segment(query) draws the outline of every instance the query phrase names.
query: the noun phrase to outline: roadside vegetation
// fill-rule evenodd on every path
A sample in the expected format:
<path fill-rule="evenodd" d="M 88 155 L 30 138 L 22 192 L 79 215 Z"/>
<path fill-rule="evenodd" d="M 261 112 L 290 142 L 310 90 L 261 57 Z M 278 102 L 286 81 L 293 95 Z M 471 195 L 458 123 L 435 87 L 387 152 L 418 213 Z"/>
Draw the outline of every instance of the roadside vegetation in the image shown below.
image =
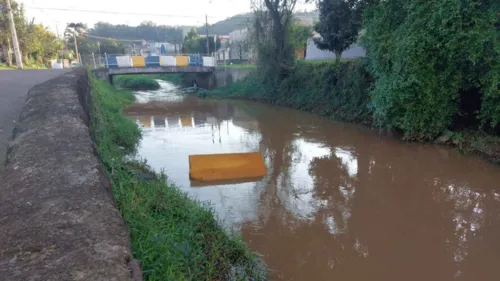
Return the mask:
<path fill-rule="evenodd" d="M 92 92 L 93 107 L 91 126 L 91 131 L 96 141 L 99 155 L 111 181 L 114 195 L 118 207 L 130 230 L 134 258 L 140 261 L 144 280 L 264 280 L 266 272 L 254 254 L 250 252 L 240 238 L 228 233 L 217 220 L 210 207 L 189 197 L 172 184 L 168 183 L 166 175 L 153 172 L 145 163 L 130 159 L 129 155 L 133 154 L 141 137 L 139 127 L 122 113 L 122 108 L 134 101 L 133 92 L 117 90 L 108 83 L 97 79 L 89 73 Z"/>
<path fill-rule="evenodd" d="M 322 36 L 314 40 L 318 48 L 336 53 L 336 60 L 328 62 L 297 62 L 293 54 L 302 43 L 294 32 L 292 12 L 296 2 L 287 0 L 270 1 L 264 0 L 262 6 L 255 8 L 251 43 L 258 56 L 257 70 L 245 80 L 221 89 L 209 92 L 208 96 L 229 96 L 254 99 L 313 112 L 341 120 L 365 123 L 396 134 L 407 140 L 455 145 L 463 151 L 479 153 L 500 162 L 500 90 L 500 2 L 472 0 L 423 1 L 413 0 L 402 1 L 394 0 L 321 0 L 317 2 L 321 20 L 313 28 Z M 367 49 L 366 58 L 352 61 L 342 61 L 340 54 L 354 42 L 359 42 Z"/>
<path fill-rule="evenodd" d="M 24 66 L 29 69 L 44 68 L 50 64 L 50 60 L 57 58 L 60 52 L 64 47 L 63 42 L 57 38 L 55 34 L 49 31 L 48 28 L 40 24 L 35 24 L 33 20 L 25 15 L 25 10 L 22 4 L 16 1 L 11 1 L 12 10 L 21 53 Z M 3 51 L 3 56 L 0 56 L 0 69 L 9 69 L 16 66 L 15 58 L 13 54 L 13 48 L 7 14 L 0 9 L 0 47 Z"/>

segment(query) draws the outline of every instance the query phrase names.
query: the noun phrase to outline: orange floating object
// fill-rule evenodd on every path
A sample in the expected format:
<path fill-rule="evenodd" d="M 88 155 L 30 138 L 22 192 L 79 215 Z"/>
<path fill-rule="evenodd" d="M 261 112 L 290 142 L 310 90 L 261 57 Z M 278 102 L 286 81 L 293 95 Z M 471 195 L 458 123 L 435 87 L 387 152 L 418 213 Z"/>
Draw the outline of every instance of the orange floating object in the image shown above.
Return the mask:
<path fill-rule="evenodd" d="M 261 152 L 254 152 L 252 153 L 241 153 L 219 154 L 195 155 L 189 155 L 190 178 L 193 180 L 202 181 L 210 181 L 233 180 L 255 178 L 259 178 L 266 175 L 267 171 Z"/>

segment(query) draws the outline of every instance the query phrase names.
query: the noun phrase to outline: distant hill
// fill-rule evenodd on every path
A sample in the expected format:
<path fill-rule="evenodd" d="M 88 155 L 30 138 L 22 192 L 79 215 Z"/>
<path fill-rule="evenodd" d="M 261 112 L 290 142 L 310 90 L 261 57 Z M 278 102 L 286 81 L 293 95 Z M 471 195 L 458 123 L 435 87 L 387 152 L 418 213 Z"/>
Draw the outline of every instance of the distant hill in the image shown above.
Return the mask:
<path fill-rule="evenodd" d="M 208 26 L 209 34 L 228 35 L 230 32 L 248 27 L 250 25 L 253 18 L 253 13 L 247 13 L 243 14 L 239 14 L 218 22 L 214 24 Z M 304 11 L 295 13 L 294 16 L 301 22 L 305 24 L 311 25 L 319 20 L 319 12 L 315 11 L 307 12 Z M 206 26 L 201 26 L 196 29 L 199 34 L 206 34 Z"/>
<path fill-rule="evenodd" d="M 182 39 L 189 31 L 193 27 L 185 26 L 175 26 L 157 25 L 151 21 L 146 21 L 137 26 L 131 26 L 120 24 L 116 25 L 105 22 L 97 22 L 94 27 L 89 29 L 89 34 L 96 36 L 111 38 L 133 40 L 148 40 L 160 42 L 175 42 L 180 43 Z M 250 26 L 253 18 L 253 13 L 245 13 L 236 15 L 215 23 L 209 26 L 209 34 L 226 35 L 233 31 L 242 29 Z M 298 12 L 293 15 L 300 21 L 305 24 L 311 25 L 319 19 L 319 14 L 316 10 L 311 12 Z M 196 27 L 198 34 L 205 34 L 207 30 L 205 26 Z"/>
<path fill-rule="evenodd" d="M 253 13 L 247 13 L 243 14 L 239 14 L 218 22 L 212 25 L 208 25 L 209 34 L 227 35 L 231 32 L 237 30 L 242 29 L 246 27 L 250 24 L 253 17 Z M 201 26 L 196 29 L 199 34 L 206 34 L 206 26 Z"/>

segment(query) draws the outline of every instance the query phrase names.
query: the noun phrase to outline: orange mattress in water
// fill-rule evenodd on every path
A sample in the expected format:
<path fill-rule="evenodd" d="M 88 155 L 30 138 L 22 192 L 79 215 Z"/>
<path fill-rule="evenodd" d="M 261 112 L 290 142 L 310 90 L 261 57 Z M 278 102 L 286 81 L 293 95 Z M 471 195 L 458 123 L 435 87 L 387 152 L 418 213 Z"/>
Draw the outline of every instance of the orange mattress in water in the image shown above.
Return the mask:
<path fill-rule="evenodd" d="M 262 177 L 266 175 L 267 171 L 261 152 L 255 152 L 253 153 L 241 153 L 219 154 L 195 155 L 190 155 L 189 158 L 190 177 L 192 180 L 203 181 L 209 181 L 232 180 L 256 178 Z"/>

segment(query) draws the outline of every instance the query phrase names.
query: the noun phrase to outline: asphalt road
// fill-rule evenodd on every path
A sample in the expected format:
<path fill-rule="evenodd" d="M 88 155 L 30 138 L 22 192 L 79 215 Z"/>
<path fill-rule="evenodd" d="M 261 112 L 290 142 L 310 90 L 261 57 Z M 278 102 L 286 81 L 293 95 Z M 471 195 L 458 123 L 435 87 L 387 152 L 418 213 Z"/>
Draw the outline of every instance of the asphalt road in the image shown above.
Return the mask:
<path fill-rule="evenodd" d="M 68 71 L 69 70 L 1 70 L 0 73 L 0 169 L 2 169 L 5 159 L 5 154 L 7 149 L 7 145 L 10 140 L 15 123 L 19 116 L 25 102 L 28 91 L 34 86 L 56 77 Z"/>

